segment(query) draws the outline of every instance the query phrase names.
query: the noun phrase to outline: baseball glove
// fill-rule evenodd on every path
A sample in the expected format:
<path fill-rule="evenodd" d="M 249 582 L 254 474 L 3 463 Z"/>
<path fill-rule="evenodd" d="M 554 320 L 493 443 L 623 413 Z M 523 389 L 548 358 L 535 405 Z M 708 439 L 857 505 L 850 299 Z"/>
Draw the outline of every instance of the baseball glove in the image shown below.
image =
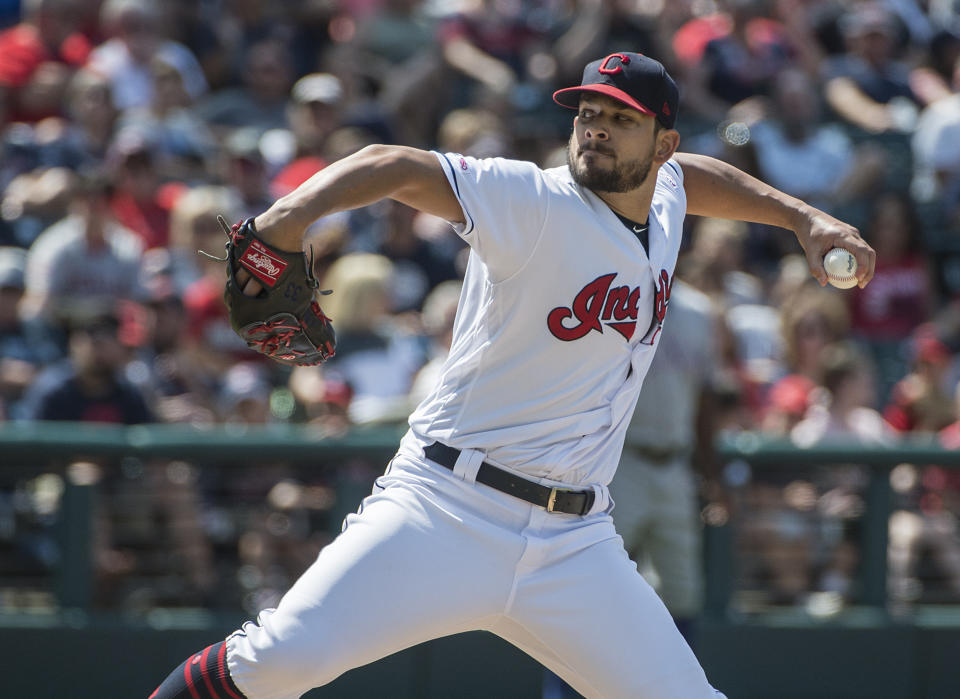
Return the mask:
<path fill-rule="evenodd" d="M 335 354 L 336 337 L 331 321 L 323 312 L 317 300 L 317 295 L 332 293 L 318 290 L 318 282 L 313 273 L 312 263 L 303 252 L 287 252 L 275 249 L 258 237 L 253 217 L 229 227 L 221 215 L 216 218 L 228 236 L 225 258 L 217 258 L 227 262 L 227 280 L 224 298 L 233 328 L 249 347 L 281 363 L 293 365 L 314 365 L 322 363 Z M 263 288 L 256 296 L 245 295 L 235 276 L 241 267 L 260 283 Z"/>

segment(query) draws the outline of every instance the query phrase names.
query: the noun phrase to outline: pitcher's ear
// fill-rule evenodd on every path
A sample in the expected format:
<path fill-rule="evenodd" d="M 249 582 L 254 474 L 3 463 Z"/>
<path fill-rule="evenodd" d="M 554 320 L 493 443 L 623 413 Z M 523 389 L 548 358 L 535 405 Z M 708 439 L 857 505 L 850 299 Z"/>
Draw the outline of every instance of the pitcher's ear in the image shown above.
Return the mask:
<path fill-rule="evenodd" d="M 657 136 L 657 142 L 655 150 L 656 158 L 659 161 L 666 162 L 676 151 L 679 145 L 679 134 L 676 130 L 670 129 L 666 129 L 659 132 Z"/>

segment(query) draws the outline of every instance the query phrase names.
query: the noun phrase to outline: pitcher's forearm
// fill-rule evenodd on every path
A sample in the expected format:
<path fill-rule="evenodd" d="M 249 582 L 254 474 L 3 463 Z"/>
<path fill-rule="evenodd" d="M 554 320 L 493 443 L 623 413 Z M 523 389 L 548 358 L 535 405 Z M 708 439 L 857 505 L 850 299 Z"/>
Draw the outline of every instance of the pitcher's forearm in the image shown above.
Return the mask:
<path fill-rule="evenodd" d="M 300 250 L 305 229 L 319 218 L 338 212 L 362 207 L 392 196 L 424 210 L 433 211 L 438 205 L 423 193 L 433 188 L 439 190 L 436 197 L 445 203 L 443 189 L 450 189 L 433 154 L 406 147 L 376 145 L 367 147 L 317 172 L 293 191 L 277 200 L 270 208 L 255 218 L 255 224 L 260 234 L 273 245 L 289 251 Z"/>
<path fill-rule="evenodd" d="M 853 253 L 858 265 L 856 274 L 859 286 L 864 287 L 874 275 L 875 253 L 865 242 L 854 227 L 798 199 L 772 187 L 728 164 L 711 157 L 678 153 L 675 157 L 683 169 L 688 214 L 745 221 L 778 226 L 793 232 L 805 253 L 811 273 L 822 285 L 828 281 L 823 266 L 823 257 L 832 247 L 841 247 Z"/>
<path fill-rule="evenodd" d="M 689 214 L 773 225 L 797 232 L 803 229 L 803 222 L 814 213 L 815 209 L 804 202 L 777 189 L 722 161 L 713 158 L 686 153 L 678 153 L 675 157 L 683 169 Z"/>

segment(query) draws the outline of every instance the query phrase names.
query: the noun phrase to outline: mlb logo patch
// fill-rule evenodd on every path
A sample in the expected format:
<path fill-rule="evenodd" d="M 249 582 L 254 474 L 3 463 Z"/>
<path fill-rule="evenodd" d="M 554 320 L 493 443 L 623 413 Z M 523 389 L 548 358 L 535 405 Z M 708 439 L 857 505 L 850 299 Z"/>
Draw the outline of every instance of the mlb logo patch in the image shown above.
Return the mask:
<path fill-rule="evenodd" d="M 268 286 L 273 287 L 287 266 L 287 262 L 275 255 L 258 241 L 254 240 L 239 260 L 241 265 L 260 281 Z"/>
<path fill-rule="evenodd" d="M 460 157 L 459 162 L 459 163 L 461 170 L 466 171 L 468 170 L 468 165 L 465 159 L 466 158 Z"/>

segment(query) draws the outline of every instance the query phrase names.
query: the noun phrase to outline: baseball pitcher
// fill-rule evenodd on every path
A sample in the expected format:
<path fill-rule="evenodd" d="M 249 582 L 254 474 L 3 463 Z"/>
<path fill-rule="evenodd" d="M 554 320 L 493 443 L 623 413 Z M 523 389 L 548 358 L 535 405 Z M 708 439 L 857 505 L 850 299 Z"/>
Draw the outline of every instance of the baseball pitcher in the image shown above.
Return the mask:
<path fill-rule="evenodd" d="M 836 245 L 856 254 L 861 286 L 873 275 L 873 253 L 855 229 L 714 159 L 677 153 L 678 88 L 660 63 L 637 53 L 613 53 L 587 65 L 580 85 L 555 92 L 554 100 L 574 111 L 567 166 L 543 170 L 533 164 L 498 158 L 482 159 L 396 146 L 370 146 L 331 165 L 230 234 L 228 295 L 237 328 L 253 347 L 283 362 L 316 364 L 335 351 L 335 339 L 301 257 L 303 231 L 316 218 L 389 198 L 446 219 L 471 249 L 448 358 L 434 391 L 414 411 L 397 453 L 361 507 L 281 600 L 227 638 L 189 657 L 152 695 L 154 699 L 208 698 L 293 699 L 349 670 L 429 639 L 479 629 L 496 633 L 547 666 L 585 696 L 608 699 L 705 699 L 719 697 L 654 591 L 644 582 L 614 529 L 608 485 L 619 460 L 624 435 L 666 318 L 685 213 L 768 223 L 792 230 L 805 250 L 813 276 L 825 283 L 822 254 Z"/>

